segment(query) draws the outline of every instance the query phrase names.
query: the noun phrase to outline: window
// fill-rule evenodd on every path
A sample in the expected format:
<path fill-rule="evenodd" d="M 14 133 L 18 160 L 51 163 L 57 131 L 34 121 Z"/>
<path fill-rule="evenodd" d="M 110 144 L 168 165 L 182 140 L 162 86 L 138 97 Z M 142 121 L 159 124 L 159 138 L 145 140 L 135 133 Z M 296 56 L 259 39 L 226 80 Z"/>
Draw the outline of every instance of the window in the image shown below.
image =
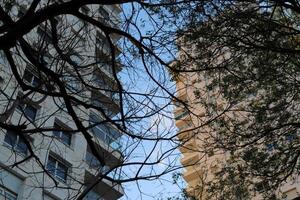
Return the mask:
<path fill-rule="evenodd" d="M 37 33 L 40 37 L 41 40 L 46 42 L 47 43 L 51 43 L 52 41 L 52 35 L 51 30 L 44 25 L 40 25 L 37 29 Z"/>
<path fill-rule="evenodd" d="M 0 199 L 3 200 L 1 199 L 6 200 L 17 200 L 17 194 L 14 193 L 10 191 L 1 185 L 0 186 Z"/>
<path fill-rule="evenodd" d="M 6 136 L 5 134 L 4 142 L 16 151 L 18 152 L 26 155 L 27 154 L 27 150 L 28 150 L 26 145 L 23 139 L 18 135 L 15 132 L 11 131 L 7 131 Z"/>
<path fill-rule="evenodd" d="M 271 152 L 272 151 L 276 150 L 278 147 L 277 143 L 275 142 L 271 143 L 266 144 L 267 150 Z"/>
<path fill-rule="evenodd" d="M 91 113 L 89 117 L 90 117 L 89 122 L 90 125 L 92 125 L 96 123 L 99 123 L 99 124 L 93 127 L 92 128 L 91 130 L 93 134 L 103 141 L 107 143 L 106 138 L 106 132 L 108 131 L 106 126 L 102 123 L 101 125 L 100 121 L 97 116 L 93 113 Z"/>
<path fill-rule="evenodd" d="M 57 122 L 54 122 L 54 128 L 58 130 L 53 131 L 53 135 L 59 140 L 63 143 L 69 146 L 71 145 L 72 135 L 72 134 L 64 131 L 62 130 L 67 128 L 65 128 Z"/>
<path fill-rule="evenodd" d="M 188 110 L 184 109 L 185 110 L 181 110 L 183 111 L 177 114 L 175 114 L 175 120 L 180 120 L 187 116 L 190 112 Z"/>
<path fill-rule="evenodd" d="M 47 165 L 47 170 L 55 177 L 64 182 L 68 181 L 67 180 L 68 168 L 68 166 L 63 163 L 64 162 L 58 160 L 58 159 L 51 155 L 49 155 Z"/>
<path fill-rule="evenodd" d="M 97 32 L 96 43 L 98 47 L 101 47 L 105 46 L 106 45 L 107 47 L 111 47 L 110 46 L 109 42 L 106 36 L 99 32 Z M 103 48 L 99 48 L 101 49 Z"/>
<path fill-rule="evenodd" d="M 40 79 L 31 72 L 30 72 L 28 68 L 26 68 L 23 75 L 23 79 L 32 86 L 34 87 L 38 87 L 41 84 Z"/>
<path fill-rule="evenodd" d="M 82 13 L 86 14 L 84 15 L 88 15 L 88 14 L 90 10 L 88 7 L 88 6 L 85 5 L 85 6 L 80 7 L 80 11 L 82 11 Z"/>
<path fill-rule="evenodd" d="M 106 20 L 110 19 L 109 18 L 109 14 L 105 9 L 104 7 L 100 6 L 99 8 L 99 12 L 102 18 L 104 18 Z"/>
<path fill-rule="evenodd" d="M 291 133 L 291 134 L 286 135 L 286 140 L 291 143 L 291 142 L 295 141 L 296 137 L 297 138 L 296 134 Z"/>
<path fill-rule="evenodd" d="M 18 12 L 17 17 L 21 18 L 22 17 L 26 14 L 26 7 L 24 6 L 20 6 L 18 10 Z"/>
<path fill-rule="evenodd" d="M 21 111 L 30 121 L 34 122 L 36 118 L 38 109 L 30 104 L 22 102 L 17 106 L 17 109 Z"/>

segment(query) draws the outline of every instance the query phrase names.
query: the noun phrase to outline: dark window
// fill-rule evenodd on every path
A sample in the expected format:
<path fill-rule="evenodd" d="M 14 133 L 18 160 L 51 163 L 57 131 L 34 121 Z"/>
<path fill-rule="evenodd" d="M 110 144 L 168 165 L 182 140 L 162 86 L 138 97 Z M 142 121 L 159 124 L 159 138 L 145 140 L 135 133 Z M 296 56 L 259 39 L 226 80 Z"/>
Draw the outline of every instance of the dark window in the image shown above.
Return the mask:
<path fill-rule="evenodd" d="M 34 87 L 38 87 L 41 84 L 40 79 L 33 74 L 27 69 L 25 69 L 23 77 L 24 80 Z"/>
<path fill-rule="evenodd" d="M 296 139 L 296 135 L 294 134 L 288 134 L 286 137 L 286 138 L 288 142 L 292 142 Z"/>
<path fill-rule="evenodd" d="M 26 7 L 22 6 L 20 6 L 18 12 L 17 16 L 20 18 L 24 16 L 25 15 L 27 10 L 26 11 Z"/>
<path fill-rule="evenodd" d="M 95 168 L 99 168 L 101 165 L 98 159 L 88 151 L 86 151 L 86 161 L 90 167 Z"/>
<path fill-rule="evenodd" d="M 55 177 L 64 182 L 66 182 L 67 178 L 68 170 L 68 166 L 64 164 L 60 161 L 54 157 L 50 155 L 49 154 L 47 165 L 47 170 Z"/>
<path fill-rule="evenodd" d="M 278 147 L 277 143 L 275 142 L 267 144 L 266 144 L 268 152 L 269 151 L 273 151 L 277 149 Z"/>
<path fill-rule="evenodd" d="M 29 120 L 33 122 L 34 121 L 35 121 L 38 109 L 35 107 L 27 103 L 20 103 L 17 107 Z"/>
<path fill-rule="evenodd" d="M 109 14 L 101 5 L 99 8 L 99 12 L 102 18 L 106 19 L 104 20 L 109 20 Z"/>
<path fill-rule="evenodd" d="M 108 40 L 106 36 L 99 32 L 97 32 L 96 43 L 99 48 L 100 46 L 100 49 L 103 49 L 104 46 L 109 47 L 110 47 L 109 41 Z"/>
<path fill-rule="evenodd" d="M 37 32 L 41 39 L 47 43 L 51 43 L 52 41 L 52 34 L 50 29 L 45 27 L 45 25 L 41 25 L 37 28 Z"/>
<path fill-rule="evenodd" d="M 93 191 L 91 191 L 85 196 L 84 200 L 102 200 L 101 195 L 96 192 L 92 190 Z"/>
<path fill-rule="evenodd" d="M 27 154 L 27 150 L 28 150 L 26 145 L 23 139 L 14 132 L 12 131 L 7 131 L 7 132 L 4 139 L 5 143 L 9 145 L 11 147 L 18 152 L 23 154 Z"/>
<path fill-rule="evenodd" d="M 59 123 L 55 122 L 54 124 L 54 128 L 58 130 L 53 131 L 53 135 L 59 140 L 63 143 L 69 146 L 71 145 L 72 134 L 67 132 L 63 131 L 64 128 Z"/>
<path fill-rule="evenodd" d="M 83 13 L 86 15 L 88 15 L 88 14 L 90 10 L 87 6 L 82 6 L 80 9 L 82 12 Z"/>

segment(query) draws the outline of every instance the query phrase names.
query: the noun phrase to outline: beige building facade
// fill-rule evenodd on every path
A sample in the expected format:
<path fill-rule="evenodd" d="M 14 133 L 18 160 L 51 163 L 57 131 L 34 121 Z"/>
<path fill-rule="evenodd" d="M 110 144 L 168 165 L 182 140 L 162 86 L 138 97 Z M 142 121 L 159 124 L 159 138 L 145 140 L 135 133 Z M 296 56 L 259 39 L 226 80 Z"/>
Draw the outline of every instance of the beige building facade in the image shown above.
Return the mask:
<path fill-rule="evenodd" d="M 214 180 L 214 173 L 218 172 L 222 166 L 226 165 L 226 161 L 229 156 L 227 152 L 223 151 L 217 151 L 211 148 L 209 144 L 217 137 L 213 128 L 208 123 L 215 118 L 210 113 L 209 109 L 205 108 L 199 98 L 199 95 L 214 105 L 221 110 L 224 109 L 224 102 L 222 101 L 218 91 L 206 91 L 205 86 L 210 80 L 205 77 L 204 74 L 192 72 L 185 72 L 180 74 L 175 78 L 177 91 L 176 96 L 177 100 L 174 100 L 175 107 L 174 116 L 178 130 L 178 138 L 181 142 L 181 145 L 179 149 L 182 154 L 181 163 L 184 168 L 183 173 L 183 177 L 187 184 L 186 190 L 188 194 L 194 197 L 198 200 L 203 200 L 207 199 L 208 182 Z M 284 200 L 296 200 L 300 199 L 300 180 L 291 177 L 287 182 L 283 183 L 277 192 L 278 198 Z M 264 199 L 261 196 L 255 195 L 251 199 L 256 200 Z"/>

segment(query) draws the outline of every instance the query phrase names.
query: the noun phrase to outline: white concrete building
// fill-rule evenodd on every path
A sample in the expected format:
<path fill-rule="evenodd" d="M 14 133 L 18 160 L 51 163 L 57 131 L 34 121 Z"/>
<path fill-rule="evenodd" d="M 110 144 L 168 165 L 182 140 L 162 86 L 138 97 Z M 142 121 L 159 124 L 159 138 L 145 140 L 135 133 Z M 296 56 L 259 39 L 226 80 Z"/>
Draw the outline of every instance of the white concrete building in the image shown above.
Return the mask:
<path fill-rule="evenodd" d="M 23 161 L 30 153 L 23 139 L 13 131 L 0 130 L 0 200 L 21 200 L 25 199 L 34 200 L 53 200 L 74 199 L 100 173 L 106 173 L 113 167 L 123 163 L 120 140 L 121 132 L 109 122 L 104 122 L 89 129 L 98 152 L 106 163 L 103 168 L 94 156 L 82 133 L 67 132 L 76 127 L 71 117 L 66 111 L 62 98 L 56 98 L 35 93 L 24 92 L 18 85 L 3 54 L 1 54 L 0 61 L 1 91 L 0 102 L 1 121 L 5 121 L 14 125 L 27 124 L 29 129 L 52 128 L 57 130 L 33 133 L 27 134 L 36 157 Z M 86 82 L 96 87 L 94 90 L 88 89 L 80 82 L 75 74 L 77 69 L 66 64 L 60 68 L 60 62 L 55 61 L 55 52 L 50 44 L 44 46 L 49 57 L 43 57 L 43 61 L 51 69 L 56 72 L 61 71 L 68 93 L 85 102 L 91 102 L 97 106 L 101 105 L 105 114 L 111 117 L 119 115 L 119 107 L 117 87 L 111 68 L 106 61 L 105 56 L 109 57 L 108 43 L 104 34 L 72 16 L 66 16 L 56 19 L 58 24 L 62 23 L 65 33 L 60 35 L 75 35 L 80 38 L 80 29 L 86 29 L 90 38 L 82 38 L 82 46 L 75 44 L 68 53 L 72 61 L 80 65 L 87 65 L 92 60 L 95 64 L 78 70 Z M 107 179 L 102 179 L 85 198 L 89 200 L 114 200 L 119 198 L 124 194 L 122 186 Z M 98 16 L 99 20 L 115 27 L 122 9 L 118 6 L 104 6 L 94 5 L 82 8 L 82 12 L 91 13 Z M 45 83 L 41 83 L 41 79 L 48 80 L 27 61 L 20 60 L 18 64 L 18 70 L 24 82 L 31 86 L 43 88 L 47 87 Z M 74 109 L 81 122 L 87 127 L 103 120 L 103 114 L 97 109 L 78 106 Z M 42 42 L 48 42 L 52 37 L 46 23 L 29 32 L 24 38 L 43 46 Z M 121 172 L 116 170 L 109 172 L 109 176 L 117 179 Z M 16 17 L 22 15 L 22 9 L 11 8 Z M 119 38 L 115 36 L 113 42 L 117 42 Z M 21 5 L 25 10 L 28 5 Z M 16 55 L 16 60 L 22 57 Z M 118 66 L 117 72 L 122 67 Z M 21 161 L 17 166 L 13 165 Z M 82 52 L 86 53 L 84 57 Z"/>

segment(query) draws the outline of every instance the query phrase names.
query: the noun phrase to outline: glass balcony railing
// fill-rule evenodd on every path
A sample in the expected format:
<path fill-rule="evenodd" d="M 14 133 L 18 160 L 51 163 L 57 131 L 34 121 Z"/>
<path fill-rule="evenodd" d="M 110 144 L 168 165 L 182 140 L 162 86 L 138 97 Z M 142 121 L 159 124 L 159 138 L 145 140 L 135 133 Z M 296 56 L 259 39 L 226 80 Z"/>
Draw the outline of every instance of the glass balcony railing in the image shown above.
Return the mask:
<path fill-rule="evenodd" d="M 105 82 L 101 79 L 96 76 L 94 76 L 92 80 L 96 85 L 95 85 L 98 89 L 99 87 L 100 92 L 115 102 L 119 102 L 119 95 L 118 91 L 113 91 L 113 90 L 109 84 Z"/>
<path fill-rule="evenodd" d="M 116 150 L 121 151 L 122 147 L 121 142 L 119 141 L 112 141 L 114 142 L 110 143 L 110 147 Z"/>
<path fill-rule="evenodd" d="M 121 139 L 116 139 L 109 134 L 111 134 L 110 130 L 105 131 L 100 125 L 98 125 L 92 128 L 92 130 L 93 134 L 98 138 L 104 142 L 106 144 L 110 146 L 113 150 L 117 150 L 120 151 L 122 146 L 120 141 L 119 140 Z"/>
<path fill-rule="evenodd" d="M 98 125 L 93 127 L 91 130 L 94 135 L 99 139 L 109 146 L 111 148 L 114 150 L 121 151 L 122 146 L 121 143 L 121 137 L 120 139 L 121 134 L 118 130 L 112 127 L 107 124 L 98 124 Z M 91 114 L 90 117 L 90 125 L 92 125 L 98 122 L 99 122 L 96 115 L 95 114 Z"/>

